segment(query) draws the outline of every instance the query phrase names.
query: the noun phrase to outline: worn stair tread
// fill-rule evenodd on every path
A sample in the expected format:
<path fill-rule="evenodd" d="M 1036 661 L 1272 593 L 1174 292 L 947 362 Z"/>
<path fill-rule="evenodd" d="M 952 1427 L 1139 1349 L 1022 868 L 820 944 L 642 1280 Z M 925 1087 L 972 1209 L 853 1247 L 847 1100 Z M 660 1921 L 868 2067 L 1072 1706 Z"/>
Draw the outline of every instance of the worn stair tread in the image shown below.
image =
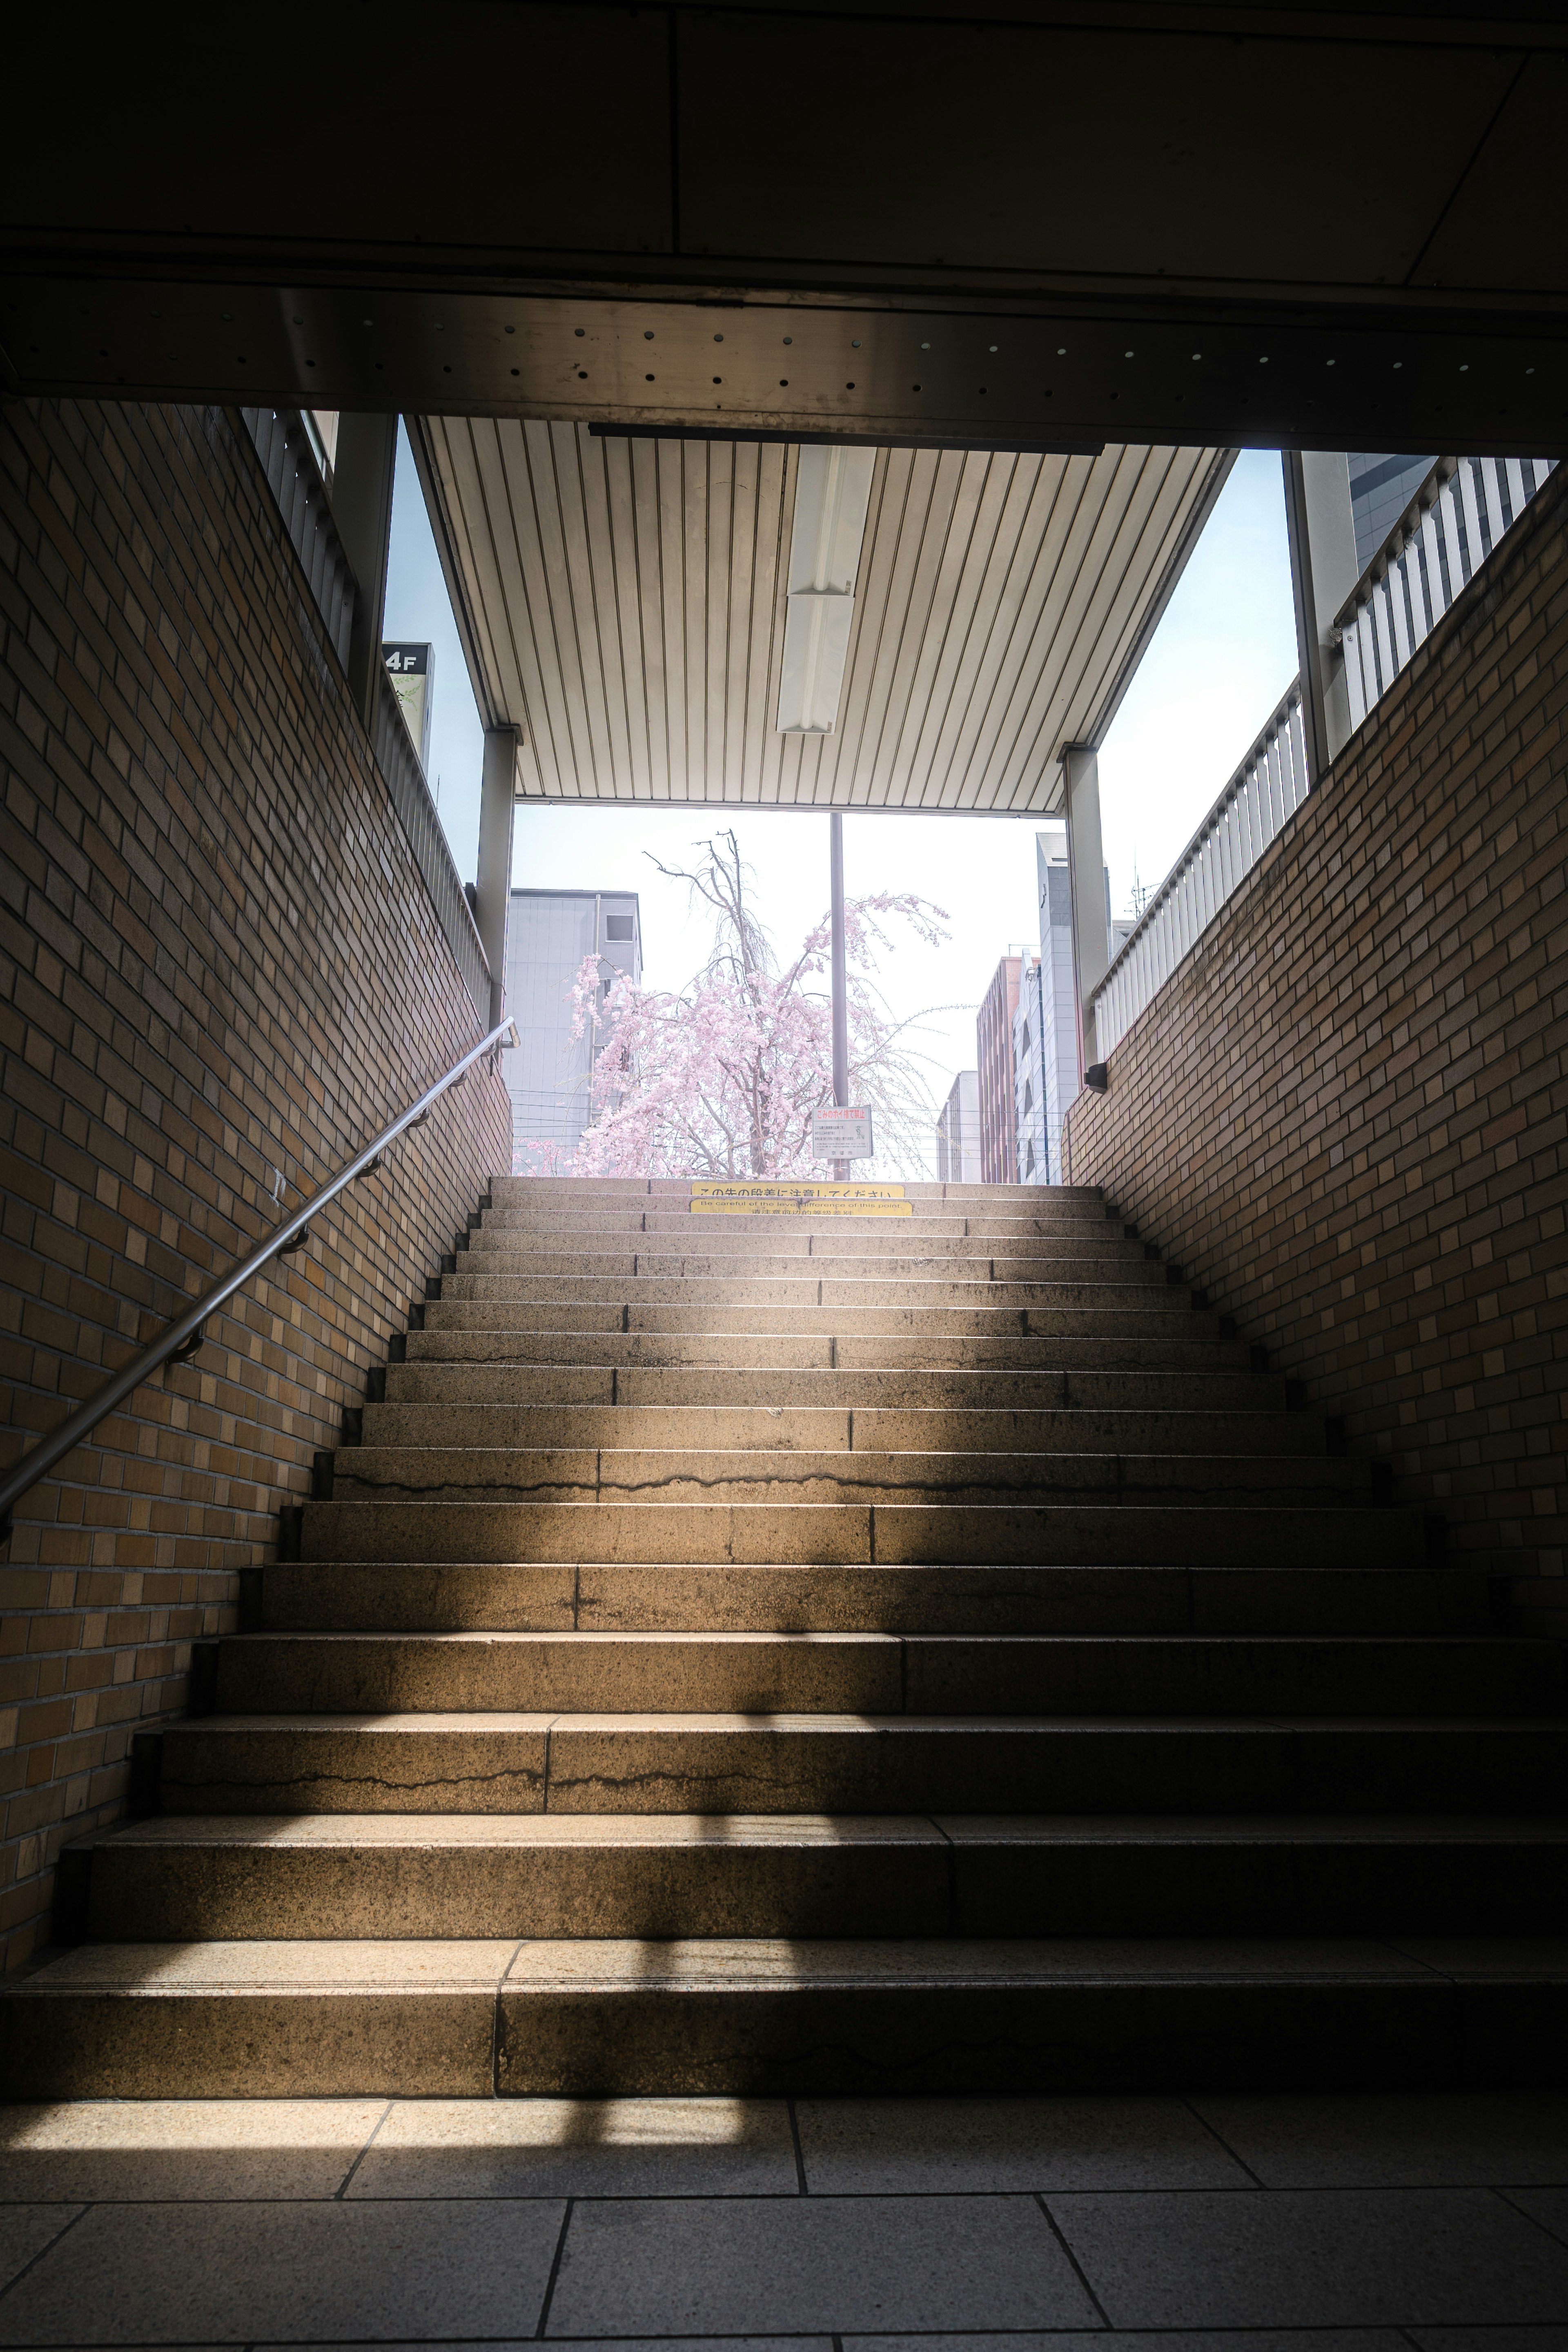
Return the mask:
<path fill-rule="evenodd" d="M 1487 1580 L 1474 1569 L 1414 1563 L 1352 1569 L 1324 1563 L 1295 1569 L 1248 1567 L 919 1566 L 554 1562 L 276 1562 L 262 1571 L 259 1628 L 355 1631 L 706 1630 L 1110 1633 L 1450 1633 L 1489 1630 Z"/>
<path fill-rule="evenodd" d="M 1201 1376 L 1186 1372 L 1067 1370 L 1041 1365 L 1017 1370 L 900 1370 L 826 1365 L 717 1367 L 552 1364 L 471 1369 L 465 1364 L 404 1361 L 385 1371 L 386 1402 L 367 1409 L 367 1415 L 428 1408 L 502 1412 L 574 1412 L 588 1409 L 712 1410 L 1001 1413 L 1060 1416 L 1079 1412 L 1175 1414 L 1184 1412 L 1249 1426 L 1313 1419 L 1289 1412 L 1283 1378 L 1248 1371 L 1215 1370 Z"/>
<path fill-rule="evenodd" d="M 1568 1845 L 1568 1816 L 1489 1814 L 1389 1815 L 859 1815 L 757 1814 L 561 1815 L 373 1814 L 166 1816 L 110 1826 L 76 1842 L 77 1850 L 132 1847 L 182 1852 L 214 1847 L 258 1852 L 381 1848 L 408 1850 L 685 1848 L 693 1845 L 742 1852 L 754 1848 L 994 1845 L 1034 1848 L 1310 1845 L 1363 1846 L 1525 1844 L 1551 1848 Z"/>
<path fill-rule="evenodd" d="M 338 1451 L 333 1493 L 375 1500 L 391 1492 L 453 1500 L 584 1498 L 586 1493 L 682 1501 L 787 1499 L 809 1503 L 859 1499 L 930 1501 L 1027 1494 L 1043 1487 L 1108 1499 L 1189 1490 L 1222 1501 L 1235 1490 L 1293 1498 L 1368 1497 L 1373 1491 L 1371 1464 L 1355 1457 L 1301 1453 L 994 1448 L 839 1446 L 697 1446 L 676 1444 L 487 1445 L 463 1443 L 380 1444 L 371 1441 Z"/>
<path fill-rule="evenodd" d="M 1127 1705 L 1210 1712 L 1220 1706 L 1256 1707 L 1264 1700 L 1328 1715 L 1362 1712 L 1374 1692 L 1391 1715 L 1533 1713 L 1559 1703 L 1563 1681 L 1558 1644 L 1484 1634 L 1098 1634 L 546 1628 L 522 1631 L 268 1630 L 222 1638 L 216 1657 L 216 1700 L 230 1711 L 286 1706 L 595 1709 L 720 1707 L 837 1712 L 854 1707 L 886 1716 L 994 1706 L 1003 1712 L 1099 1713 Z"/>
<path fill-rule="evenodd" d="M 170 1724 L 160 1738 L 162 1805 L 170 1814 L 423 1812 L 599 1814 L 885 1813 L 899 1810 L 997 1812 L 1451 1812 L 1468 1809 L 1547 1815 L 1568 1811 L 1568 1726 L 1561 1717 L 1243 1715 L 1036 1715 L 632 1714 L 394 1711 L 382 1703 L 373 1712 L 231 1714 Z"/>
<path fill-rule="evenodd" d="M 645 1943 L 640 1939 L 553 1939 L 521 1942 L 506 1975 L 509 1987 L 539 1990 L 614 1989 L 647 1993 L 822 1986 L 1011 1983 L 1046 1988 L 1066 1982 L 1192 1982 L 1447 1977 L 1486 1980 L 1568 1977 L 1568 1938 L 1415 1939 L 1405 1948 L 1374 1938 L 1083 1938 L 1051 1939 L 687 1939 Z"/>
<path fill-rule="evenodd" d="M 723 1403 L 656 1405 L 629 1401 L 510 1404 L 500 1402 L 377 1402 L 365 1406 L 361 1444 L 339 1450 L 338 1467 L 347 1475 L 363 1452 L 448 1448 L 468 1451 L 648 1450 L 752 1452 L 980 1454 L 1109 1454 L 1133 1460 L 1173 1454 L 1206 1459 L 1298 1458 L 1324 1452 L 1323 1424 L 1306 1413 L 1259 1411 L 1249 1414 L 1198 1407 L 1050 1408 L 923 1405 L 898 1408 L 862 1403 L 756 1405 L 736 1396 Z"/>
<path fill-rule="evenodd" d="M 1516 1657 L 1558 1664 L 1561 1646 L 1554 1639 L 1483 1633 L 995 1633 L 952 1631 L 917 1633 L 877 1629 L 459 1629 L 398 1632 L 374 1628 L 330 1630 L 274 1628 L 221 1636 L 223 1646 L 242 1654 L 292 1646 L 315 1648 L 380 1644 L 468 1649 L 649 1652 L 665 1647 L 688 1654 L 706 1645 L 721 1649 L 886 1651 L 906 1643 L 929 1653 L 966 1645 L 994 1653 L 1131 1655 L 1141 1652 L 1178 1656 L 1243 1652 L 1279 1656 L 1310 1651 L 1332 1653 Z"/>
<path fill-rule="evenodd" d="M 851 1502 L 768 1500 L 663 1500 L 606 1493 L 590 1499 L 486 1500 L 350 1499 L 310 1502 L 303 1508 L 301 1556 L 306 1559 L 440 1558 L 446 1559 L 731 1560 L 739 1563 L 844 1562 L 1131 1565 L 1356 1563 L 1426 1556 L 1426 1524 L 1412 1509 L 1360 1505 L 1349 1496 L 1315 1505 L 1167 1497 L 1157 1503 L 1115 1496 L 1066 1501 L 1036 1496 L 949 1502 L 862 1497 Z"/>
<path fill-rule="evenodd" d="M 536 1299 L 446 1289 L 425 1307 L 425 1328 L 531 1332 L 625 1328 L 659 1334 L 733 1334 L 756 1339 L 792 1335 L 894 1336 L 919 1333 L 926 1342 L 953 1337 L 1033 1335 L 1065 1339 L 1217 1338 L 1217 1317 L 1168 1287 L 1140 1286 L 1125 1298 L 1064 1297 L 1058 1301 L 902 1303 L 765 1301 L 742 1297 L 719 1301 L 694 1295 L 695 1285 L 674 1283 L 668 1300 L 626 1288 L 602 1298 L 583 1297 L 566 1287 L 558 1298 Z"/>
<path fill-rule="evenodd" d="M 1168 1283 L 1163 1268 L 1142 1262 L 1026 1281 L 891 1279 L 864 1281 L 819 1271 L 795 1279 L 737 1273 L 731 1276 L 637 1274 L 605 1279 L 469 1269 L 443 1277 L 441 1298 L 527 1307 L 569 1305 L 757 1309 L 792 1316 L 813 1307 L 847 1312 L 960 1313 L 1025 1309 L 1141 1312 L 1155 1307 L 1192 1313 L 1186 1288 Z"/>
<path fill-rule="evenodd" d="M 1151 1372 L 1165 1379 L 1250 1378 L 1247 1348 L 1204 1334 L 1061 1337 L 1038 1331 L 944 1335 L 920 1342 L 901 1334 L 856 1335 L 840 1327 L 831 1331 L 762 1335 L 771 1369 L 816 1371 L 1005 1373 L 1013 1378 L 1057 1374 L 1068 1369 L 1097 1370 L 1102 1378 L 1134 1372 Z M 626 1328 L 607 1310 L 595 1330 L 574 1321 L 569 1328 L 497 1329 L 488 1323 L 448 1328 L 422 1326 L 406 1336 L 405 1361 L 416 1366 L 582 1367 L 633 1371 L 750 1371 L 757 1361 L 759 1336 L 726 1330 L 660 1331 Z"/>
<path fill-rule="evenodd" d="M 1161 1938 L 1155 1937 L 820 1939 L 745 1937 L 670 1939 L 267 1939 L 161 1944 L 89 1944 L 66 1952 L 0 1991 L 0 2004 L 20 2003 L 94 1990 L 157 2000 L 205 1990 L 311 1994 L 326 1989 L 421 1991 L 498 1990 L 668 1994 L 779 1990 L 790 1986 L 857 1988 L 1011 1984 L 1041 1989 L 1067 1983 L 1175 1983 L 1448 1979 L 1474 1982 L 1568 1981 L 1568 1937 L 1415 1938 L 1404 1946 L 1379 1938 Z"/>

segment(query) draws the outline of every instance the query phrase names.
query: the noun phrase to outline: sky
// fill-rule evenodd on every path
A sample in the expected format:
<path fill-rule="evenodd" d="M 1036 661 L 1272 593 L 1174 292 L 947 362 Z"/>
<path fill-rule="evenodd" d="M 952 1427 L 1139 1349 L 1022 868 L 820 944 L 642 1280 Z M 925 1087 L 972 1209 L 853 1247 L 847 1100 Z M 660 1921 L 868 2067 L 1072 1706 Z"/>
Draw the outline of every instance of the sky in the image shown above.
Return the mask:
<path fill-rule="evenodd" d="M 1158 887 L 1297 671 L 1295 635 L 1279 457 L 1272 452 L 1242 452 L 1099 756 L 1102 830 L 1114 911 L 1130 910 L 1134 879 Z M 878 813 L 845 815 L 846 891 L 913 893 L 946 909 L 950 937 L 936 950 L 907 938 L 878 975 L 888 1003 L 900 1016 L 927 1013 L 917 1039 L 935 1102 L 942 1101 L 958 1069 L 975 1066 L 974 1016 L 999 959 L 1016 942 L 1039 947 L 1034 821 Z M 700 808 L 635 812 L 625 806 L 520 807 L 512 853 L 515 886 L 638 891 L 647 982 L 679 989 L 705 959 L 711 926 L 689 911 L 686 886 L 662 878 L 648 859 L 686 866 L 711 821 Z M 472 881 L 476 866 L 482 731 L 407 441 L 400 426 L 384 629 L 387 639 L 428 640 L 436 646 L 430 781 L 460 876 Z M 734 818 L 742 855 L 756 873 L 760 910 L 784 956 L 826 911 L 828 896 L 828 820 L 823 812 L 739 810 Z"/>

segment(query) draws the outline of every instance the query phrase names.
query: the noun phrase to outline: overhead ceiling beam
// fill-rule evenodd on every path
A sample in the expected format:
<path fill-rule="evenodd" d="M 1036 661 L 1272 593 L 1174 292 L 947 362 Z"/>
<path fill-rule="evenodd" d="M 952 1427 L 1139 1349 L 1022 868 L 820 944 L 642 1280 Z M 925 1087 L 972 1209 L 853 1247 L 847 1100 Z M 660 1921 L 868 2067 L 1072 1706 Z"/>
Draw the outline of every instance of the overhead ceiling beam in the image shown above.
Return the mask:
<path fill-rule="evenodd" d="M 1199 445 L 1561 450 L 1568 429 L 1568 175 L 1561 170 L 1561 124 L 1568 116 L 1568 28 L 1560 7 L 1181 5 L 1181 0 L 990 0 L 985 16 L 935 5 L 690 6 L 382 4 L 371 39 L 358 0 L 326 0 L 311 13 L 308 60 L 283 79 L 250 17 L 169 0 L 155 22 L 108 11 L 59 72 L 56 24 L 35 10 L 8 36 L 7 72 L 30 102 L 12 110 L 0 162 L 0 377 L 18 392 L 603 418 L 635 426 L 850 431 L 871 438 L 1182 440 Z M 517 135 L 475 135 L 477 109 Z"/>

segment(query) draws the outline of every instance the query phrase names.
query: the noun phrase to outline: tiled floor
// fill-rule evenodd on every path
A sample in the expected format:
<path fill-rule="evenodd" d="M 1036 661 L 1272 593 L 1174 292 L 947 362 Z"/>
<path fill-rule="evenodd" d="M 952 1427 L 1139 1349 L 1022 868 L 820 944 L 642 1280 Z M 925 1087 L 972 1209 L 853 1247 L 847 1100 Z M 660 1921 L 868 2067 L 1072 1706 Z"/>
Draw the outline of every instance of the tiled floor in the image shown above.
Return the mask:
<path fill-rule="evenodd" d="M 1568 2352 L 1568 2097 L 1218 2096 L 998 2101 L 339 2101 L 127 2104 L 0 2109 L 0 2347 L 610 2344 L 808 2346 L 811 2352 L 997 2351 L 998 2342 L 1070 2352 L 1117 2331 L 1153 2352 Z"/>

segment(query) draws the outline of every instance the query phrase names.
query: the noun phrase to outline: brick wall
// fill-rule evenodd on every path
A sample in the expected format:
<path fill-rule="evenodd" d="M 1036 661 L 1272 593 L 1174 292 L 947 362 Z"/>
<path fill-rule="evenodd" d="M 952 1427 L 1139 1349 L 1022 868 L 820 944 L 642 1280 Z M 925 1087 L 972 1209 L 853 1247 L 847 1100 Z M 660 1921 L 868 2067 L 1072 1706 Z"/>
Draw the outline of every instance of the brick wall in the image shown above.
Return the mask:
<path fill-rule="evenodd" d="M 1568 1265 L 1565 1045 L 1568 1041 L 1568 467 L 1556 473 L 1110 1059 L 1109 1094 L 1079 1097 L 1070 1120 L 1073 1181 L 1096 1183 L 1327 1412 L 1343 1416 L 1353 1446 L 1391 1457 L 1397 1493 L 1441 1510 L 1454 1543 L 1506 1577 L 1531 1621 L 1568 1628 Z"/>
<path fill-rule="evenodd" d="M 0 785 L 3 850 L 0 1369 L 7 1381 L 0 1459 L 14 1464 L 29 1431 L 47 1430 L 273 1223 L 276 1171 L 294 1205 L 481 1034 L 241 422 L 222 410 L 27 403 L 0 412 Z M 233 1624 L 238 1570 L 275 1550 L 280 1504 L 308 1492 L 314 1451 L 330 1445 L 489 1178 L 510 1165 L 510 1106 L 498 1072 L 477 1073 L 341 1207 L 322 1214 L 305 1250 L 232 1301 L 191 1366 L 163 1370 L 22 1503 L 0 1581 L 0 1949 L 8 1969 L 25 1959 L 45 1923 L 58 1845 L 118 1811 L 132 1730 L 182 1706 L 191 1637 Z"/>

